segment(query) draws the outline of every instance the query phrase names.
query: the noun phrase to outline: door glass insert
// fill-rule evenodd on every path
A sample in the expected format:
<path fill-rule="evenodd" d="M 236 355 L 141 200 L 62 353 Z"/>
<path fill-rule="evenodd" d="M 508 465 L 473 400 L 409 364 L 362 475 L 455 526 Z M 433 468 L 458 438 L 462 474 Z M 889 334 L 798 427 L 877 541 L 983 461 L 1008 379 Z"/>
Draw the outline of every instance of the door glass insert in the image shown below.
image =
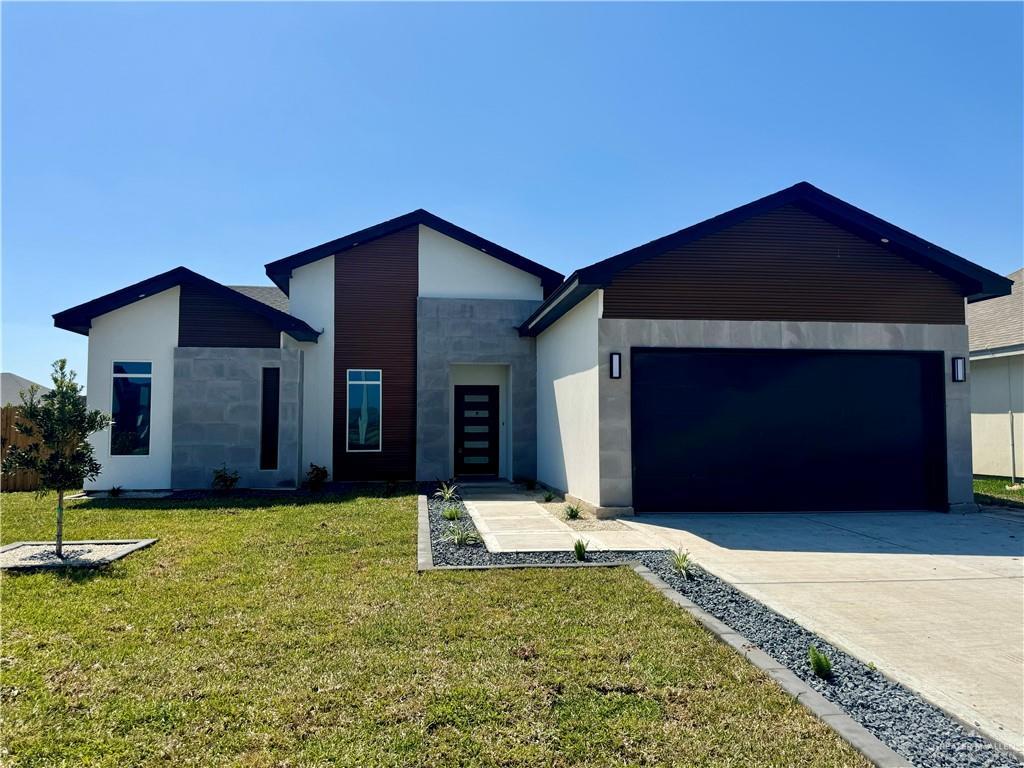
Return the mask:
<path fill-rule="evenodd" d="M 456 385 L 453 391 L 455 407 L 453 416 L 454 438 L 454 471 L 456 475 L 495 476 L 499 473 L 499 452 L 500 422 L 499 415 L 500 391 L 498 385 Z"/>

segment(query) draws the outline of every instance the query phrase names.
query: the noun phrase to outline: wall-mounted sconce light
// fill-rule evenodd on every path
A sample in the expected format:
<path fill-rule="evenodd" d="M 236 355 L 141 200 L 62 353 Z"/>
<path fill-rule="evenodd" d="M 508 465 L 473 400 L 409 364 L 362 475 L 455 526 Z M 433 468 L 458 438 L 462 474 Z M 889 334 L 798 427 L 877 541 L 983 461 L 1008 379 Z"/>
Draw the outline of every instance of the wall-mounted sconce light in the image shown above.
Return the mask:
<path fill-rule="evenodd" d="M 951 360 L 951 374 L 953 382 L 964 382 L 966 379 L 966 359 L 963 357 L 953 357 Z"/>
<path fill-rule="evenodd" d="M 615 379 L 621 379 L 621 353 L 615 352 L 610 353 L 610 378 Z"/>

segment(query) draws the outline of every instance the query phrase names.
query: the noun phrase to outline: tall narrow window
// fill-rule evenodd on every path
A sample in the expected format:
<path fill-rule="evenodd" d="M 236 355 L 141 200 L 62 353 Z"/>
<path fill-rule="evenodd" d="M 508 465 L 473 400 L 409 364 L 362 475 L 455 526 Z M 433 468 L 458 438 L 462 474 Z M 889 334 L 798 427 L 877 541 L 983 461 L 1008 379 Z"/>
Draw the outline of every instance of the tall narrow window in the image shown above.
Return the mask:
<path fill-rule="evenodd" d="M 150 446 L 152 375 L 152 364 L 148 362 L 113 362 L 111 413 L 112 417 L 110 455 L 133 456 L 148 455 Z"/>
<path fill-rule="evenodd" d="M 346 451 L 351 452 L 381 452 L 381 421 L 382 393 L 381 370 L 348 369 L 347 374 L 347 430 Z"/>
<path fill-rule="evenodd" d="M 267 470 L 277 469 L 278 461 L 279 413 L 280 405 L 280 368 L 276 367 L 262 368 L 261 430 L 260 457 L 260 470 Z"/>

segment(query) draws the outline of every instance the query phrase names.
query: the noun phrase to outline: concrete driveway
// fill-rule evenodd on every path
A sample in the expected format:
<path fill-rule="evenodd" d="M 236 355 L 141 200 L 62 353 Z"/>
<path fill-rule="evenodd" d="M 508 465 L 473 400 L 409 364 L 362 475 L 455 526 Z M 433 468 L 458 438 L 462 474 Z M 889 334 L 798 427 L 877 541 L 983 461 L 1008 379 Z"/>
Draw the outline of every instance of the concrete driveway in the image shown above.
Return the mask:
<path fill-rule="evenodd" d="M 865 662 L 874 662 L 879 669 L 955 716 L 1019 751 L 1024 744 L 1024 514 L 993 512 L 963 516 L 924 512 L 912 513 L 747 514 L 653 515 L 624 519 L 632 527 L 677 548 L 688 549 L 698 564 Z"/>

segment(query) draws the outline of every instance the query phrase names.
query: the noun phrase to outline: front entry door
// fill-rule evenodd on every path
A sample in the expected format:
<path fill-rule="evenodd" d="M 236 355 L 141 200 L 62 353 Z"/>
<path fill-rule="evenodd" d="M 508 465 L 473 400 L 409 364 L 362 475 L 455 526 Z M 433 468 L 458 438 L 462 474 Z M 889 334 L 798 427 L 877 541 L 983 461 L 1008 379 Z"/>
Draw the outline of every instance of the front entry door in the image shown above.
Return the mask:
<path fill-rule="evenodd" d="M 499 467 L 499 386 L 455 385 L 454 390 L 454 406 L 455 472 L 457 476 L 474 475 L 497 476 Z"/>

